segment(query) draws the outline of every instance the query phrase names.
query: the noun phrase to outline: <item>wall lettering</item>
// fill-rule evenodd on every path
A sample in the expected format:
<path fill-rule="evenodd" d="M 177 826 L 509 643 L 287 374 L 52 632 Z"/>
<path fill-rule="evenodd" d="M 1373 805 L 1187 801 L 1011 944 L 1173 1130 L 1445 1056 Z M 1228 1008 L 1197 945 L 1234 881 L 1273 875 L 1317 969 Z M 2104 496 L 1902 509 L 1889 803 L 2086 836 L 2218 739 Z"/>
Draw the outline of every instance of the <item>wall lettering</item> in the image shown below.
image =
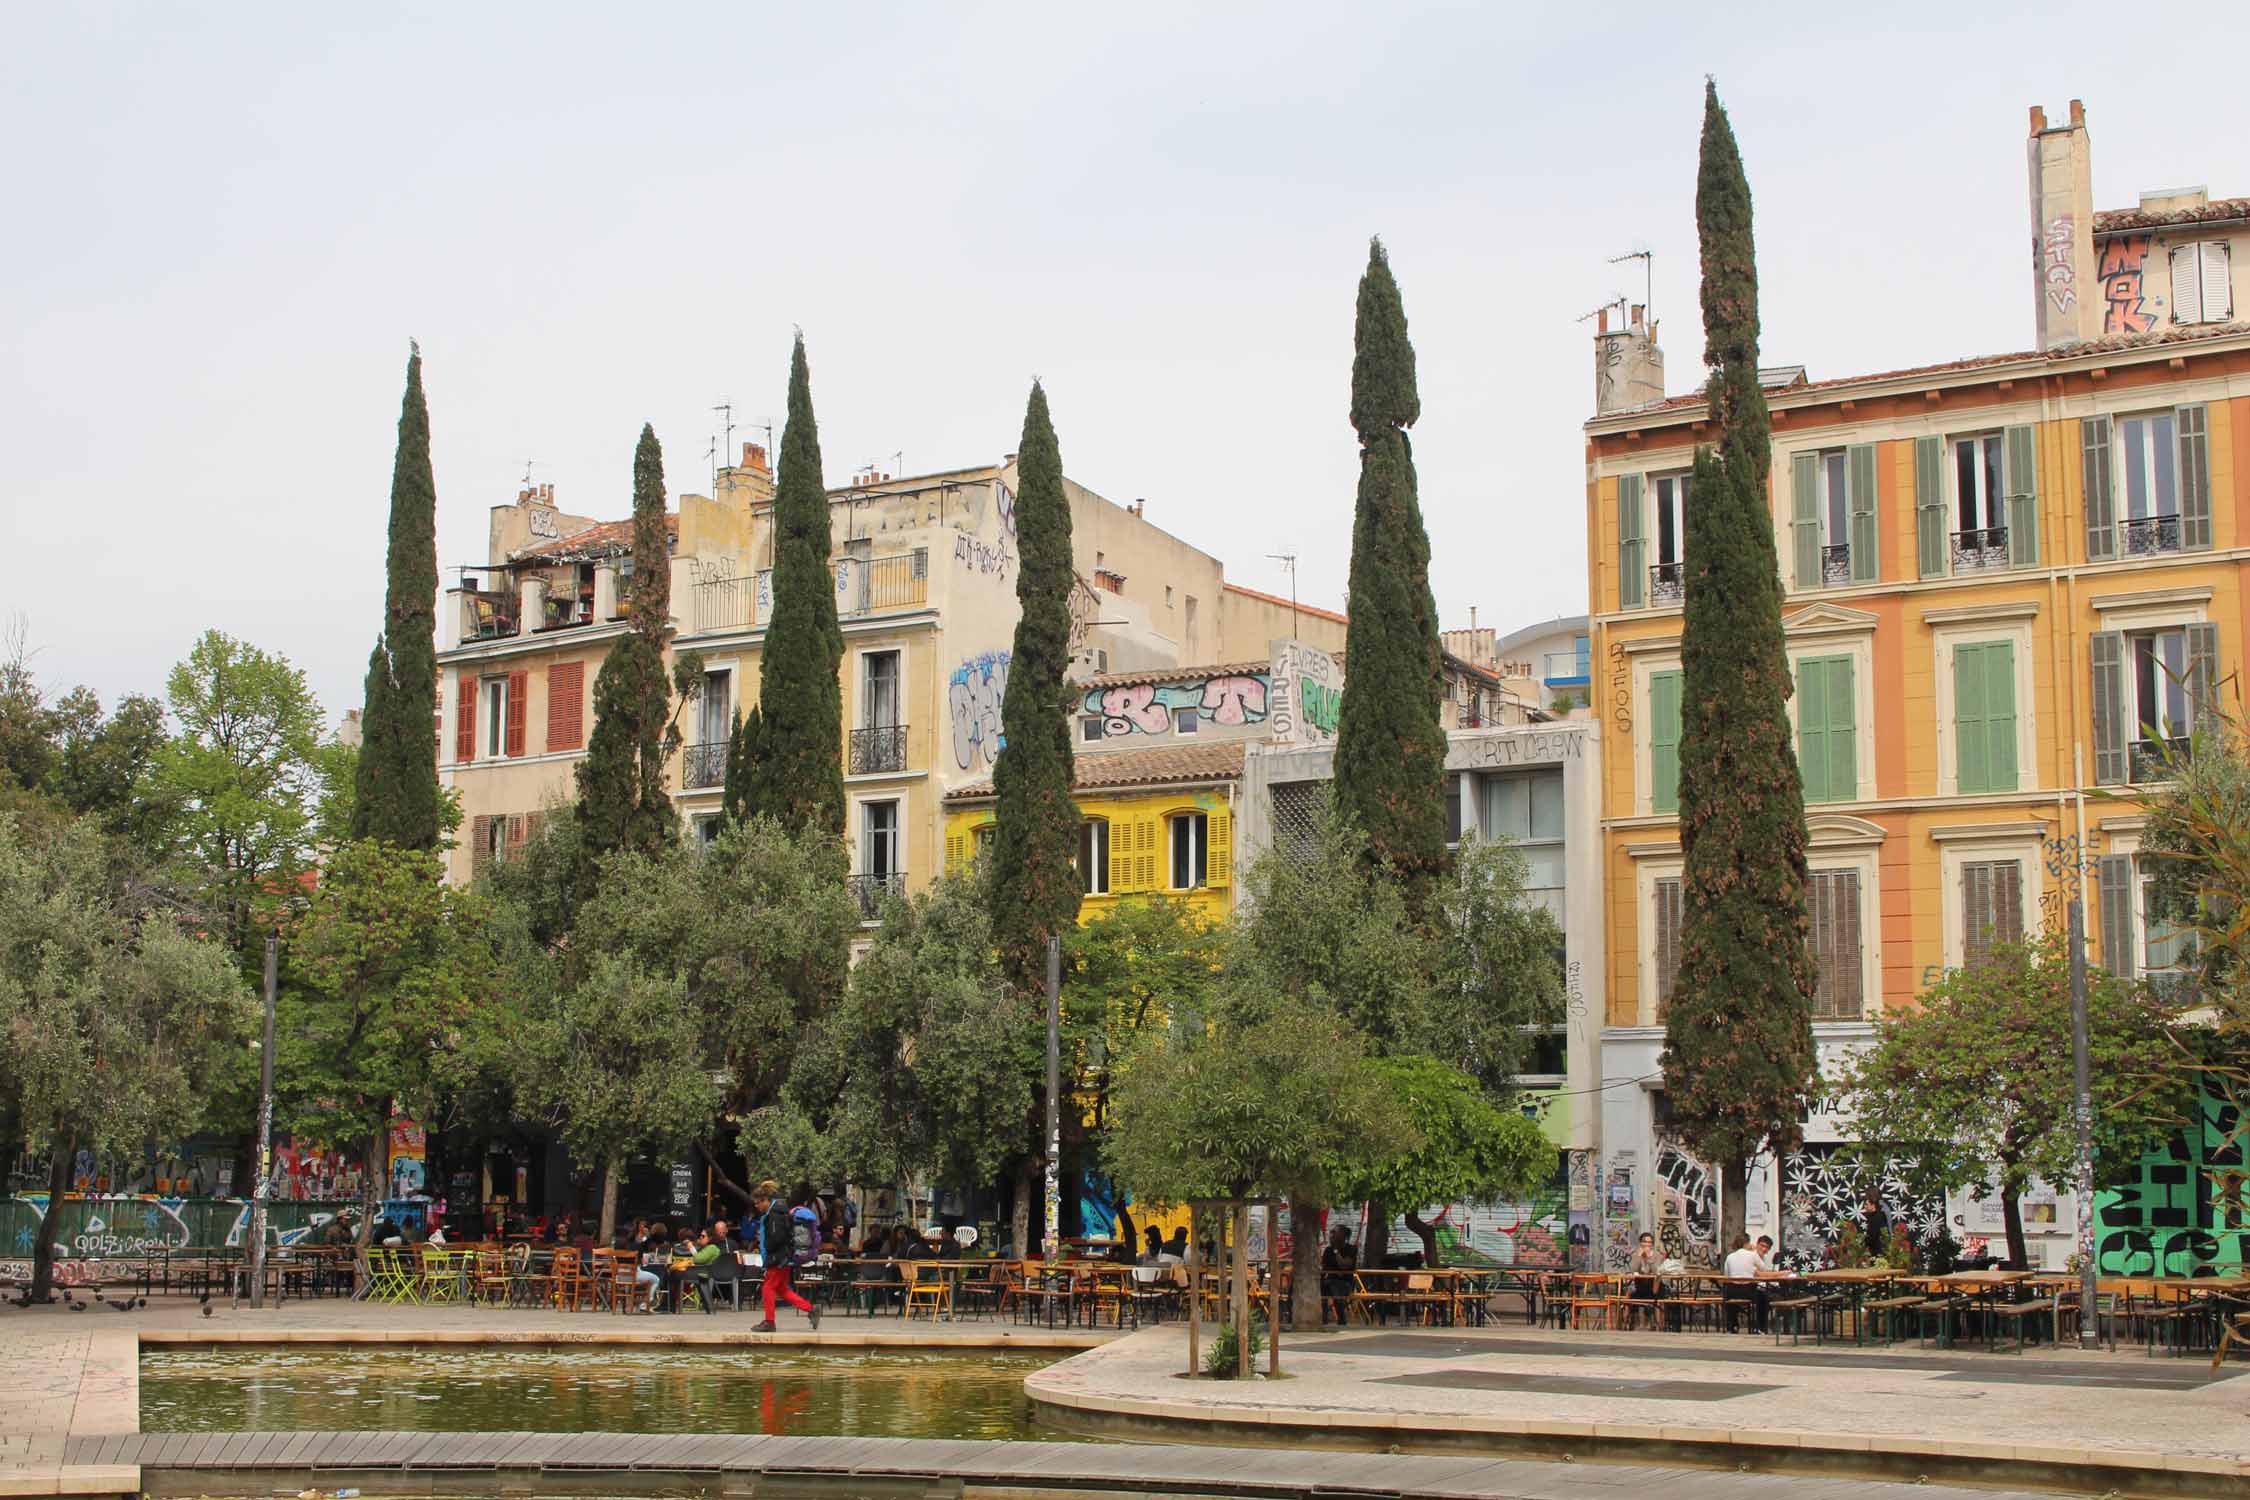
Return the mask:
<path fill-rule="evenodd" d="M 967 571 L 1005 581 L 1016 559 L 1004 539 L 986 543 L 966 533 L 957 533 L 953 558 Z"/>
<path fill-rule="evenodd" d="M 963 770 L 989 767 L 996 759 L 1004 742 L 1001 726 L 1001 709 L 1012 653 L 1004 651 L 982 653 L 964 661 L 949 678 L 948 703 L 956 765 Z"/>
<path fill-rule="evenodd" d="M 1264 723 L 1267 717 L 1269 680 L 1266 676 L 1237 674 L 1183 682 L 1156 684 L 1144 683 L 1086 690 L 1082 702 L 1082 712 L 1104 716 L 1104 738 L 1139 734 L 1160 735 L 1172 731 L 1177 722 L 1190 718 L 1230 727 Z"/>
<path fill-rule="evenodd" d="M 1332 654 L 1294 639 L 1274 642 L 1268 702 L 1274 743 L 1288 745 L 1333 743 L 1337 732 L 1344 672 Z"/>
<path fill-rule="evenodd" d="M 1630 666 L 1621 642 L 1611 641 L 1609 649 L 1613 718 L 1619 735 L 1627 741 L 1631 738 L 1633 726 L 1633 711 Z"/>
<path fill-rule="evenodd" d="M 2250 1253 L 2250 1203 L 2245 1203 L 2244 1121 L 2236 1106 L 2214 1095 L 2199 1095 L 2188 1123 L 2169 1132 L 2161 1145 L 2143 1156 L 2131 1179 L 2114 1189 L 2097 1193 L 2095 1215 L 2097 1267 L 2104 1275 L 2211 1275 L 2241 1264 Z"/>
<path fill-rule="evenodd" d="M 2067 312 L 2074 308 L 2077 298 L 2072 248 L 2075 230 L 2074 217 L 2066 214 L 2055 217 L 2047 226 L 2042 249 L 2043 279 L 2049 300 L 2057 312 Z"/>
<path fill-rule="evenodd" d="M 2157 319 L 2147 311 L 2143 299 L 2144 263 L 2153 238 L 2146 234 L 2117 236 L 2104 244 L 2098 270 L 2105 303 L 2104 334 L 2141 334 L 2153 331 Z"/>

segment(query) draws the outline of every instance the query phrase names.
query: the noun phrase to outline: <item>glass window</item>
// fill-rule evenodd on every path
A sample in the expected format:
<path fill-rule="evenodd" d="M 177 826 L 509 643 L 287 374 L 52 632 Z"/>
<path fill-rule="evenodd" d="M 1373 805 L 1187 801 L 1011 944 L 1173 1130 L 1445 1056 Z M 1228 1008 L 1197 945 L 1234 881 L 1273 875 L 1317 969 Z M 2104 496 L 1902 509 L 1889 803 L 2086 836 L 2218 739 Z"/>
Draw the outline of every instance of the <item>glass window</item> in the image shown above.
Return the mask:
<path fill-rule="evenodd" d="M 1525 858 L 1527 894 L 1561 920 L 1565 867 L 1563 807 L 1563 774 L 1559 769 L 1484 777 L 1482 784 L 1482 831 L 1487 838 L 1508 840 Z"/>
<path fill-rule="evenodd" d="M 1110 889 L 1109 868 L 1109 823 L 1107 819 L 1094 818 L 1084 820 L 1081 825 L 1077 865 L 1083 892 L 1088 895 L 1107 895 Z"/>
<path fill-rule="evenodd" d="M 868 652 L 863 655 L 865 679 L 862 708 L 863 728 L 892 728 L 900 724 L 900 654 L 894 650 Z"/>
<path fill-rule="evenodd" d="M 863 875 L 889 877 L 899 872 L 899 806 L 895 800 L 862 803 L 862 833 Z"/>
<path fill-rule="evenodd" d="M 1458 773 L 1446 775 L 1445 784 L 1447 822 L 1447 838 L 1449 845 L 1458 843 L 1463 832 L 1462 778 Z"/>
<path fill-rule="evenodd" d="M 498 757 L 505 754 L 508 679 L 504 677 L 489 677 L 481 680 L 479 690 L 485 720 L 484 755 Z"/>
<path fill-rule="evenodd" d="M 1655 546 L 1654 562 L 1659 565 L 1676 564 L 1684 560 L 1684 508 L 1689 491 L 1689 476 L 1682 474 L 1658 477 L 1654 482 L 1655 494 L 1654 538 Z"/>
<path fill-rule="evenodd" d="M 1846 449 L 1824 451 L 1819 457 L 1820 493 L 1820 513 L 1823 545 L 1827 547 L 1848 546 L 1850 530 Z"/>
<path fill-rule="evenodd" d="M 1999 432 L 1957 439 L 1954 446 L 1957 505 L 1957 530 L 1966 533 L 2006 527 L 2003 469 L 2004 439 Z"/>
<path fill-rule="evenodd" d="M 1173 723 L 1174 733 L 1178 735 L 1193 735 L 1199 733 L 1200 713 L 1196 707 L 1189 705 L 1174 710 Z"/>
<path fill-rule="evenodd" d="M 1085 742 L 1099 742 L 1104 736 L 1104 718 L 1099 715 L 1088 715 L 1081 718 L 1081 739 Z"/>
<path fill-rule="evenodd" d="M 2170 411 L 2118 419 L 2117 426 L 2123 475 L 2124 515 L 2127 520 L 2176 517 L 2178 510 L 2174 419 Z"/>
<path fill-rule="evenodd" d="M 2132 731 L 2135 739 L 2180 738 L 2189 734 L 2186 631 L 2178 628 L 2134 634 L 2127 639 L 2132 685 Z"/>
<path fill-rule="evenodd" d="M 1201 813 L 1183 813 L 1170 818 L 1170 885 L 1172 889 L 1185 890 L 1200 888 L 1207 882 L 1207 816 Z"/>
<path fill-rule="evenodd" d="M 732 723 L 731 684 L 732 672 L 722 669 L 704 673 L 699 714 L 699 743 L 709 745 L 724 742 L 731 738 Z"/>

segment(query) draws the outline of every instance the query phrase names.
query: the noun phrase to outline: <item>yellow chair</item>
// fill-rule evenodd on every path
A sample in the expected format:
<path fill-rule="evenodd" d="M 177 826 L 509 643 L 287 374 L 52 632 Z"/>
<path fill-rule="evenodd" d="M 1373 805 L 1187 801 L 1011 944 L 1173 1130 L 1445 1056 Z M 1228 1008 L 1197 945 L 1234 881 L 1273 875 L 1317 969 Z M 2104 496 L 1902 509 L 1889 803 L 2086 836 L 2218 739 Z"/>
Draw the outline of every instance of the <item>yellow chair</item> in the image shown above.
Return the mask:
<path fill-rule="evenodd" d="M 904 1315 L 910 1319 L 918 1308 L 925 1309 L 934 1322 L 942 1312 L 950 1317 L 952 1281 L 945 1268 L 938 1263 L 927 1261 L 911 1262 L 915 1276 L 908 1290 Z"/>

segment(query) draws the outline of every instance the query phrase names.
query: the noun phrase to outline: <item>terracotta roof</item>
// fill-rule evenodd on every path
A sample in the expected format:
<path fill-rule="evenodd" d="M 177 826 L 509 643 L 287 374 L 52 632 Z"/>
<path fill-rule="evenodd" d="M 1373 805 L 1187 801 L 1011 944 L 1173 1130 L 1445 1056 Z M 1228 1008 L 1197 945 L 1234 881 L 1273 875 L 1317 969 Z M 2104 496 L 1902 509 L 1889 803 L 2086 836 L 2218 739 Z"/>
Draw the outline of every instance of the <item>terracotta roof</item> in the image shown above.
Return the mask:
<path fill-rule="evenodd" d="M 2159 212 L 2145 212 L 2138 208 L 2098 211 L 2094 214 L 2093 233 L 2108 234 L 2139 229 L 2250 218 L 2250 198 L 2238 197 L 2210 201 L 2200 206 Z"/>
<path fill-rule="evenodd" d="M 1339 623 L 1348 623 L 1346 614 L 1299 602 L 1294 604 L 1290 599 L 1232 583 L 1223 583 L 1223 591 L 1235 593 L 1287 608 L 1292 607 L 1299 612 Z"/>
<path fill-rule="evenodd" d="M 2051 350 L 2034 350 L 1967 358 L 1927 365 L 1811 382 L 1789 388 L 1781 394 L 1794 398 L 1808 393 L 1925 376 L 1939 376 L 2004 365 L 2083 358 L 2090 355 L 2170 346 L 2250 333 L 2250 323 L 2178 326 L 2147 335 L 2121 335 L 2076 343 Z M 1602 414 L 1597 420 L 1607 421 L 1632 416 L 1701 407 L 1706 402 L 1701 390 L 1629 410 Z"/>
<path fill-rule="evenodd" d="M 1080 753 L 1074 757 L 1073 790 L 1090 790 L 1183 782 L 1236 780 L 1241 776 L 1245 742 L 1236 740 L 1188 745 L 1168 745 L 1129 750 Z M 993 782 L 986 780 L 953 788 L 944 797 L 947 802 L 987 799 L 995 795 Z"/>
<path fill-rule="evenodd" d="M 1214 677 L 1261 674 L 1270 671 L 1271 661 L 1260 660 L 1252 662 L 1206 665 L 1190 665 L 1096 674 L 1085 679 L 1080 685 L 1085 688 L 1100 688 L 1198 681 Z"/>
<path fill-rule="evenodd" d="M 519 549 L 510 556 L 510 561 L 573 561 L 631 551 L 633 520 L 628 519 L 600 523 L 562 538 L 542 542 Z M 677 547 L 679 519 L 676 513 L 667 513 L 665 520 L 668 544 Z"/>

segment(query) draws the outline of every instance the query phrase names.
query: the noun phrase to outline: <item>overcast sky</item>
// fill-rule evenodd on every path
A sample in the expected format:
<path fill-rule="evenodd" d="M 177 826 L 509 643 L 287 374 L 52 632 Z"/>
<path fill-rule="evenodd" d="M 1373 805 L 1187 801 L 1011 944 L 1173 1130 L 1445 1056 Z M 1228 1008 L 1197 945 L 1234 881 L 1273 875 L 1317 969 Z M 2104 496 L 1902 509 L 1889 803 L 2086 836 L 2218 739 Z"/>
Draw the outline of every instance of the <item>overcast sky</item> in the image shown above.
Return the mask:
<path fill-rule="evenodd" d="M 1649 248 L 1673 394 L 1701 379 L 1692 201 L 1702 76 L 1717 76 L 1755 192 L 1767 363 L 1806 363 L 1818 378 L 2027 347 L 2032 335 L 2024 143 L 2028 105 L 2087 100 L 2099 206 L 2177 183 L 2250 194 L 2250 136 L 2221 62 L 2241 58 L 2250 10 L 2205 6 L 2187 38 L 2159 12 L 2090 5 L 1875 7 L 1832 21 L 1826 8 L 1288 4 L 365 7 L 86 5 L 14 5 L 0 71 L 0 321 L 10 353 L 0 405 L 0 466 L 14 543 L 5 608 L 23 612 L 47 682 L 150 692 L 207 626 L 283 651 L 307 670 L 331 718 L 353 704 L 379 619 L 388 482 L 407 339 L 421 340 L 432 413 L 443 563 L 481 560 L 486 507 L 512 500 L 528 460 L 569 511 L 625 515 L 638 427 L 655 423 L 673 492 L 706 490 L 715 403 L 733 402 L 738 444 L 782 408 L 791 325 L 806 330 L 828 479 L 984 463 L 1015 447 L 1029 380 L 1045 379 L 1071 476 L 1223 559 L 1231 580 L 1285 594 L 1290 550 L 1306 602 L 1343 602 L 1356 462 L 1347 409 L 1354 287 L 1374 232 L 1389 244 L 1418 353 L 1424 417 L 1413 435 L 1443 620 L 1508 627 L 1585 608 L 1583 437 L 1593 397 L 1589 310 L 1644 283 L 1608 257 Z"/>

